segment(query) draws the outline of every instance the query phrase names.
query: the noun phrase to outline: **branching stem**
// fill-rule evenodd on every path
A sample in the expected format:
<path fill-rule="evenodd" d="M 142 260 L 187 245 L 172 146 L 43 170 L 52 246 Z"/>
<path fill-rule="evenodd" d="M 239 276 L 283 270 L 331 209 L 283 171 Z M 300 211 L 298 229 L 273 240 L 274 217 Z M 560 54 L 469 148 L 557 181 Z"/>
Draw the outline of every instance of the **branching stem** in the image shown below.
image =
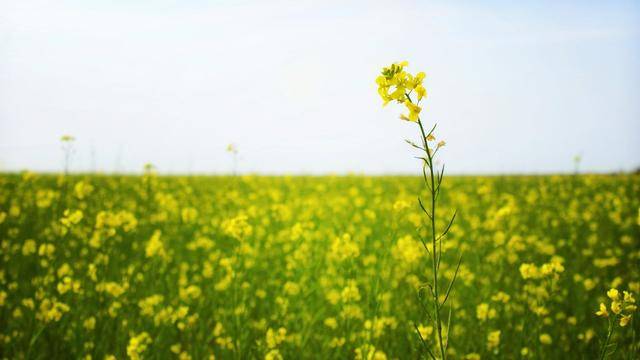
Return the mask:
<path fill-rule="evenodd" d="M 429 192 L 431 200 L 429 210 L 425 205 L 420 198 L 419 201 L 420 207 L 429 219 L 431 230 L 431 251 L 427 251 L 432 258 L 433 283 L 432 288 L 432 293 L 434 314 L 433 319 L 437 335 L 439 355 L 441 359 L 446 359 L 446 350 L 443 339 L 442 328 L 441 309 L 444 304 L 440 304 L 439 296 L 438 273 L 442 252 L 442 238 L 448 231 L 453 219 L 442 236 L 436 236 L 436 202 L 443 176 L 443 171 L 439 173 L 434 170 L 434 158 L 435 152 L 430 149 L 428 142 L 430 137 L 435 129 L 435 125 L 429 132 L 426 132 L 420 117 L 417 121 L 419 127 L 423 147 L 413 146 L 425 152 L 426 156 L 422 158 L 423 162 L 422 176 L 425 186 Z M 413 102 L 409 94 L 405 94 L 408 101 Z M 452 282 L 447 290 L 447 298 L 451 289 Z M 426 250 L 427 249 L 426 242 L 423 241 Z"/>

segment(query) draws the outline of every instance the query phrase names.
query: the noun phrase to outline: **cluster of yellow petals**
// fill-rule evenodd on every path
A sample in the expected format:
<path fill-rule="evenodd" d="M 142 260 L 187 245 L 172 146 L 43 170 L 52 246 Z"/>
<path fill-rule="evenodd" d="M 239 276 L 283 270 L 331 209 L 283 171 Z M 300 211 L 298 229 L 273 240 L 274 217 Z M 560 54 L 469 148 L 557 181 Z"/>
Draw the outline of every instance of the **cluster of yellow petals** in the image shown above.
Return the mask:
<path fill-rule="evenodd" d="M 524 263 L 520 265 L 519 270 L 521 275 L 523 279 L 541 279 L 547 277 L 554 277 L 558 274 L 564 272 L 564 267 L 559 259 L 551 259 L 553 260 L 540 266 L 539 267 L 532 263 Z"/>
<path fill-rule="evenodd" d="M 423 81 L 426 76 L 424 72 L 418 72 L 415 76 L 405 71 L 404 68 L 409 65 L 407 61 L 395 63 L 383 68 L 381 75 L 377 77 L 376 82 L 378 86 L 378 92 L 383 101 L 383 105 L 387 105 L 390 101 L 395 101 L 401 104 L 404 104 L 408 111 L 408 114 L 401 114 L 400 119 L 414 122 L 418 121 L 421 110 L 419 103 L 426 95 L 426 90 L 423 85 Z M 416 102 L 411 101 L 411 95 L 414 91 L 417 98 Z"/>
<path fill-rule="evenodd" d="M 628 325 L 632 318 L 632 315 L 637 309 L 636 301 L 632 293 L 624 291 L 622 297 L 616 288 L 612 288 L 607 291 L 607 297 L 611 300 L 610 309 L 616 318 L 620 316 L 620 326 L 624 327 Z M 609 317 L 609 310 L 604 303 L 600 303 L 599 309 L 595 314 L 602 317 Z"/>
<path fill-rule="evenodd" d="M 129 358 L 133 360 L 137 360 L 143 358 L 141 354 L 147 349 L 149 345 L 152 341 L 148 333 L 147 332 L 143 332 L 138 335 L 131 337 L 127 346 L 126 352 Z"/>

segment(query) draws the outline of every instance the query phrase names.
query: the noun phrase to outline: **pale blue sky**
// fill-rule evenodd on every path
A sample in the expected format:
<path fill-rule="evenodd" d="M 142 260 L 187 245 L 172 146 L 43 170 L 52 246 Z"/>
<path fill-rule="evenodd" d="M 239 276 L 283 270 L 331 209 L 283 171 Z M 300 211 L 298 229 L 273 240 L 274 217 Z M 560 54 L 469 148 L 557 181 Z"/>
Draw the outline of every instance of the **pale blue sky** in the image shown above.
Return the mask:
<path fill-rule="evenodd" d="M 239 146 L 241 171 L 269 173 L 412 173 L 419 167 L 403 139 L 415 137 L 416 128 L 397 119 L 400 107 L 382 108 L 373 82 L 380 68 L 395 60 L 409 60 L 411 71 L 426 71 L 429 97 L 422 113 L 425 122 L 439 122 L 439 136 L 448 142 L 442 157 L 452 173 L 572 172 L 574 156 L 581 153 L 584 171 L 628 170 L 640 166 L 640 4 L 636 1 L 455 2 L 411 1 L 69 1 L 0 1 L 0 170 L 60 170 L 63 156 L 58 140 L 63 133 L 78 137 L 72 170 L 138 171 L 149 161 L 165 172 L 230 172 L 231 160 L 225 149 L 231 141 Z"/>

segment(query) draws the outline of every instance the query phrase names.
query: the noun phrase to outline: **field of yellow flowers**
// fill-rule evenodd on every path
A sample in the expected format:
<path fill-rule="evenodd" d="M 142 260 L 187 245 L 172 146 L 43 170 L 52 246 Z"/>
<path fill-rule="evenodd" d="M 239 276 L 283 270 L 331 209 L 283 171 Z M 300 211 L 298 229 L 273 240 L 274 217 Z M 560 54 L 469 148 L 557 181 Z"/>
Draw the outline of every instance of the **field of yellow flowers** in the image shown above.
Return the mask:
<path fill-rule="evenodd" d="M 426 191 L 419 177 L 326 176 L 322 177 L 197 176 L 183 177 L 156 176 L 42 175 L 28 173 L 0 175 L 0 358 L 59 359 L 170 359 L 304 359 L 414 359 L 425 355 L 423 345 L 436 347 L 433 329 L 420 301 L 431 273 L 427 252 L 417 236 L 425 221 L 415 196 Z M 445 330 L 448 356 L 455 359 L 506 358 L 598 358 L 612 324 L 607 352 L 620 359 L 638 359 L 640 339 L 633 301 L 640 291 L 640 175 L 583 175 L 577 176 L 448 177 L 443 186 L 440 210 L 447 216 L 458 210 L 440 272 L 444 285 L 452 278 L 459 254 L 463 259 L 453 293 L 449 328 Z"/>

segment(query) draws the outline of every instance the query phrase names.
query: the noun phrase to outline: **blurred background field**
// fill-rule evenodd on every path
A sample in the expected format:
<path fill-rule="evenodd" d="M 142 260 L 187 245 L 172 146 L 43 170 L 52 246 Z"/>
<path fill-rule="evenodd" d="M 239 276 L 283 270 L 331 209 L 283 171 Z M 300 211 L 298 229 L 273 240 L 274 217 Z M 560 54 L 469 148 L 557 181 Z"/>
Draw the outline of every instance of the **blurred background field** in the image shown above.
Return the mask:
<path fill-rule="evenodd" d="M 417 177 L 327 176 L 323 177 L 197 176 L 160 177 L 150 172 L 143 176 L 58 176 L 27 173 L 0 176 L 0 234 L 2 253 L 0 275 L 0 356 L 7 358 L 136 358 L 137 354 L 147 358 L 265 358 L 415 358 L 420 351 L 413 325 L 414 321 L 427 340 L 434 335 L 418 300 L 419 288 L 431 275 L 427 255 L 416 234 L 424 220 L 415 200 L 423 185 Z M 451 278 L 458 253 L 463 252 L 463 262 L 453 296 L 450 355 L 454 358 L 565 358 L 568 353 L 588 359 L 598 352 L 607 324 L 594 314 L 610 286 L 639 293 L 640 179 L 637 175 L 583 175 L 579 176 L 531 176 L 453 177 L 445 179 L 442 206 L 444 214 L 458 209 L 459 217 L 444 246 L 448 249 L 443 265 L 444 281 Z M 637 320 L 616 335 L 621 359 L 637 356 Z"/>

